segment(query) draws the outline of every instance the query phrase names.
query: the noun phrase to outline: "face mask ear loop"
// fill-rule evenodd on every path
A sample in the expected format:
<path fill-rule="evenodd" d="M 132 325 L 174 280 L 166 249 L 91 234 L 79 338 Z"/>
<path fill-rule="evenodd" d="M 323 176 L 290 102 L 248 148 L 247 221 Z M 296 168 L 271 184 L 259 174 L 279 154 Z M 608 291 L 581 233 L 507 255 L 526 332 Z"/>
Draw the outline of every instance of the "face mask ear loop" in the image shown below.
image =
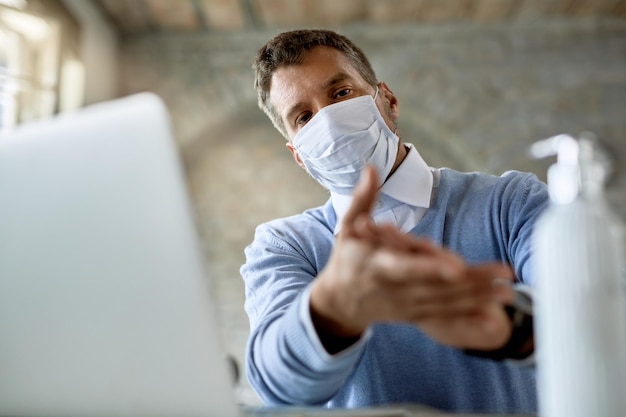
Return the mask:
<path fill-rule="evenodd" d="M 378 84 L 376 87 L 376 91 L 374 96 L 373 99 L 375 102 L 378 94 L 379 90 Z"/>

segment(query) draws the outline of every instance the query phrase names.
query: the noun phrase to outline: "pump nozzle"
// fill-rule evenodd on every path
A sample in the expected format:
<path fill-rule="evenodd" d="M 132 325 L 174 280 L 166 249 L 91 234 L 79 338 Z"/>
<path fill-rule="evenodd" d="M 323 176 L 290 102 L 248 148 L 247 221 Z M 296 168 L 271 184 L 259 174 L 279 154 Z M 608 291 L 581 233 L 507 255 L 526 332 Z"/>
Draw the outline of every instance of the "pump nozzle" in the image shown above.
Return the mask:
<path fill-rule="evenodd" d="M 566 204 L 574 201 L 579 194 L 580 189 L 579 148 L 579 144 L 577 140 L 570 135 L 562 134 L 536 142 L 532 145 L 529 151 L 531 156 L 537 159 L 557 155 L 557 162 L 548 169 L 548 188 L 550 197 L 553 202 L 559 204 Z"/>
<path fill-rule="evenodd" d="M 578 141 L 573 137 L 566 134 L 561 134 L 538 141 L 532 144 L 529 150 L 530 156 L 535 159 L 540 159 L 556 155 L 558 162 L 562 162 L 568 164 L 578 164 Z"/>
<path fill-rule="evenodd" d="M 571 202 L 579 196 L 587 198 L 597 198 L 602 191 L 611 167 L 610 161 L 606 158 L 601 158 L 604 154 L 598 145 L 595 137 L 592 133 L 584 132 L 578 139 L 566 134 L 561 134 L 534 143 L 529 150 L 531 157 L 538 159 L 556 155 L 558 161 L 548 169 L 548 184 L 550 196 L 553 202 L 561 204 L 566 204 Z"/>

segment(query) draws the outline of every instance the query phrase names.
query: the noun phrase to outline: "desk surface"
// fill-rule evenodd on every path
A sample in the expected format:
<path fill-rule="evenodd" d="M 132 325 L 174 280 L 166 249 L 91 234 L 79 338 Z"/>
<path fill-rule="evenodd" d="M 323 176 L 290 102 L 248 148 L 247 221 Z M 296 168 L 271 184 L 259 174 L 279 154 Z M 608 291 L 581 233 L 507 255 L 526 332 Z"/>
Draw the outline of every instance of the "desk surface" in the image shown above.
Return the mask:
<path fill-rule="evenodd" d="M 307 407 L 302 408 L 298 407 L 244 407 L 242 416 L 245 417 L 442 417 L 446 416 L 467 417 L 536 417 L 535 415 L 505 414 L 494 414 L 448 413 L 431 409 L 430 408 L 411 405 L 404 406 L 401 405 L 392 407 L 380 407 L 361 409 L 326 409 Z"/>

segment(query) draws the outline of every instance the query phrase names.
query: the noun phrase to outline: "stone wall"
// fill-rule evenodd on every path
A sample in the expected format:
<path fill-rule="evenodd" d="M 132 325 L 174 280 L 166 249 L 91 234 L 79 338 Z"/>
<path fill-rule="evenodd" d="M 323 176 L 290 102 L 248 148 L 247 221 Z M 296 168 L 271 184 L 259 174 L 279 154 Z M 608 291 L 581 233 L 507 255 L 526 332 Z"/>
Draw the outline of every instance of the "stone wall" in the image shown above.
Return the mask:
<path fill-rule="evenodd" d="M 400 99 L 400 131 L 405 142 L 414 143 L 430 165 L 498 173 L 511 169 L 533 171 L 543 180 L 550 161 L 531 161 L 527 155 L 528 146 L 534 141 L 559 133 L 595 132 L 608 148 L 617 168 L 609 189 L 609 195 L 621 216 L 626 219 L 626 174 L 623 169 L 626 158 L 626 21 L 586 19 L 569 21 L 547 20 L 489 24 L 378 26 L 358 25 L 336 28 L 353 39 L 368 54 L 380 80 L 385 81 Z M 243 311 L 244 289 L 238 270 L 244 260 L 243 249 L 252 240 L 255 224 L 274 218 L 294 214 L 325 201 L 327 194 L 292 161 L 282 139 L 256 105 L 250 67 L 255 51 L 276 32 L 262 31 L 227 34 L 195 35 L 168 34 L 139 35 L 126 38 L 121 49 L 122 92 L 152 91 L 162 96 L 171 111 L 173 125 L 185 165 L 219 305 L 219 313 L 225 347 L 242 364 L 249 323 Z M 243 382 L 242 397 L 243 402 L 257 402 Z"/>

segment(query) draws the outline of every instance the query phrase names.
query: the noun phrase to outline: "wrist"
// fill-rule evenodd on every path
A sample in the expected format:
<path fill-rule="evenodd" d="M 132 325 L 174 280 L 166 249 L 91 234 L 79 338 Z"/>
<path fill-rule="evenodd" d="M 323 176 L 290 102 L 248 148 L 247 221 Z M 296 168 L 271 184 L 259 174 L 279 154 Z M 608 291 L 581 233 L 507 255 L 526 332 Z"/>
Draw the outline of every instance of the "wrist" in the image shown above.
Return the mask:
<path fill-rule="evenodd" d="M 335 307 L 337 303 L 334 299 L 333 292 L 326 292 L 317 282 L 312 285 L 309 301 L 309 312 L 313 326 L 322 344 L 329 354 L 337 353 L 347 348 L 359 340 L 363 333 L 366 329 L 358 326 L 354 326 L 355 323 L 347 324 L 348 320 L 342 320 L 338 319 L 338 309 Z"/>
<path fill-rule="evenodd" d="M 496 360 L 507 360 L 522 361 L 527 358 L 531 357 L 534 352 L 534 333 L 532 303 L 532 299 L 529 293 L 522 291 L 516 289 L 516 294 L 515 299 L 512 305 L 504 307 L 507 314 L 511 322 L 512 330 L 511 335 L 503 347 L 498 349 L 489 351 L 473 350 L 466 350 L 465 352 L 471 355 Z"/>

